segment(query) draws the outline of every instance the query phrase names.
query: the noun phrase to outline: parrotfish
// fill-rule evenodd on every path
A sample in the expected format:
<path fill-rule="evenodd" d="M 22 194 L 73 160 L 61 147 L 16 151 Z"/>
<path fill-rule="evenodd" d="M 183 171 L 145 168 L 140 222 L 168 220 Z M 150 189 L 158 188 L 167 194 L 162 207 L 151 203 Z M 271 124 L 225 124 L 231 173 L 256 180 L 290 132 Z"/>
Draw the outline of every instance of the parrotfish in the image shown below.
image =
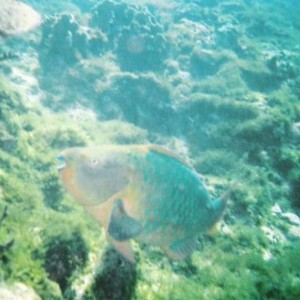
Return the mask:
<path fill-rule="evenodd" d="M 107 145 L 96 147 L 70 148 L 63 151 L 58 158 L 63 164 L 59 169 L 60 175 L 67 190 L 89 213 L 97 219 L 104 228 L 108 239 L 121 254 L 130 261 L 134 261 L 134 254 L 130 243 L 131 239 L 160 247 L 165 251 L 166 255 L 172 259 L 183 259 L 189 256 L 194 250 L 199 233 L 209 232 L 223 215 L 226 204 L 226 200 L 213 198 L 208 192 L 199 174 L 180 157 L 165 148 L 154 145 Z"/>

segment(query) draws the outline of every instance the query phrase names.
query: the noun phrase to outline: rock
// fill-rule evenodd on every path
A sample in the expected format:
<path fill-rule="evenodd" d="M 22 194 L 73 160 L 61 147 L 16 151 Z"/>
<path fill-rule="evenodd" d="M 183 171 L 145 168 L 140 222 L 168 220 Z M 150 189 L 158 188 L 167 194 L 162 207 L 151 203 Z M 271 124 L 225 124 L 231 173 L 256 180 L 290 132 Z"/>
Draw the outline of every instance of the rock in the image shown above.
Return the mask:
<path fill-rule="evenodd" d="M 14 283 L 13 285 L 9 285 L 9 286 L 4 284 L 0 286 L 0 299 L 3 300 L 41 300 L 41 299 L 31 287 L 29 287 L 22 283 Z"/>
<path fill-rule="evenodd" d="M 277 243 L 284 244 L 288 241 L 287 240 L 285 236 L 279 230 L 274 227 L 262 226 L 261 229 L 269 240 L 271 242 L 275 244 Z"/>
<path fill-rule="evenodd" d="M 290 235 L 295 238 L 300 238 L 300 226 L 291 226 L 289 229 L 289 235 Z"/>
<path fill-rule="evenodd" d="M 184 18 L 179 20 L 179 21 L 169 25 L 168 31 L 167 33 L 168 39 L 172 44 L 172 51 L 174 52 L 175 50 L 183 56 L 184 55 L 190 58 L 190 54 L 195 47 L 210 49 L 211 48 L 216 48 L 214 26 L 210 26 L 203 22 L 203 20 L 197 22 L 189 19 Z"/>
<path fill-rule="evenodd" d="M 296 122 L 292 124 L 291 130 L 292 136 L 295 140 L 296 141 L 298 141 L 299 143 L 300 139 L 300 122 Z"/>
<path fill-rule="evenodd" d="M 286 51 L 265 51 L 264 53 L 266 57 L 266 63 L 270 70 L 280 79 L 284 80 L 297 77 L 298 73 L 299 73 L 296 66 L 294 65 L 293 60 L 293 54 Z"/>
<path fill-rule="evenodd" d="M 226 62 L 229 59 L 224 55 L 217 53 L 219 52 L 214 52 L 210 50 L 207 50 L 199 48 L 195 48 L 191 56 L 190 67 L 191 65 L 191 74 L 196 77 L 202 77 L 214 75 L 217 73 L 222 64 Z"/>
<path fill-rule="evenodd" d="M 253 66 L 254 67 L 248 68 L 241 68 L 241 75 L 248 87 L 250 89 L 257 92 L 270 92 L 275 90 L 279 87 L 281 83 L 279 79 L 274 73 L 267 70 L 262 67 L 261 68 L 257 68 Z"/>
<path fill-rule="evenodd" d="M 272 254 L 269 250 L 265 249 L 263 251 L 263 258 L 266 262 L 267 261 L 271 260 L 273 256 L 272 255 Z"/>
<path fill-rule="evenodd" d="M 217 44 L 225 48 L 231 49 L 237 52 L 241 52 L 241 48 L 239 40 L 241 36 L 241 32 L 239 31 L 238 27 L 233 24 L 230 22 L 223 24 L 217 29 Z"/>
<path fill-rule="evenodd" d="M 99 28 L 107 37 L 109 48 L 116 52 L 121 69 L 125 71 L 140 71 L 157 70 L 161 69 L 163 61 L 166 57 L 168 50 L 166 39 L 164 35 L 164 29 L 158 17 L 145 6 L 129 4 L 122 1 L 103 0 L 93 9 L 90 25 Z"/>
<path fill-rule="evenodd" d="M 25 33 L 37 27 L 41 24 L 42 19 L 40 15 L 30 6 L 21 2 L 12 0 L 0 0 L 0 37 L 6 37 L 14 35 L 20 35 Z"/>
<path fill-rule="evenodd" d="M 273 207 L 272 205 L 271 212 L 274 214 L 281 214 L 282 212 L 281 208 L 280 208 L 279 204 L 276 203 Z"/>
<path fill-rule="evenodd" d="M 49 69 L 49 67 L 58 66 L 72 65 L 88 57 L 90 54 L 97 55 L 101 54 L 105 43 L 105 39 L 102 33 L 98 30 L 94 30 L 86 26 L 82 26 L 75 18 L 75 17 L 69 14 L 65 14 L 49 18 L 43 25 L 42 38 L 40 45 L 40 59 L 45 68 L 43 69 Z"/>
<path fill-rule="evenodd" d="M 95 103 L 96 109 L 101 118 L 105 120 L 118 119 L 122 119 L 139 127 L 153 130 L 161 132 L 165 132 L 170 126 L 170 122 L 174 112 L 172 106 L 170 93 L 167 87 L 157 80 L 154 76 L 146 75 L 137 76 L 130 73 L 125 73 L 123 74 L 118 74 L 111 79 L 111 83 L 99 96 L 99 100 Z"/>
<path fill-rule="evenodd" d="M 213 7 L 217 3 L 212 3 L 215 1 L 202 1 L 202 3 L 194 3 L 196 1 L 191 1 L 192 3 L 186 3 L 186 0 L 183 4 L 179 4 L 174 11 L 174 22 L 178 22 L 185 19 L 188 20 L 195 22 L 205 22 L 206 24 L 210 23 L 211 24 L 216 24 L 216 23 L 218 19 L 218 14 L 213 10 L 215 9 L 208 9 L 204 6 L 209 6 Z"/>
<path fill-rule="evenodd" d="M 293 224 L 300 225 L 300 219 L 297 215 L 293 213 L 288 212 L 286 213 L 282 213 L 281 215 L 286 218 L 287 218 L 289 222 Z"/>

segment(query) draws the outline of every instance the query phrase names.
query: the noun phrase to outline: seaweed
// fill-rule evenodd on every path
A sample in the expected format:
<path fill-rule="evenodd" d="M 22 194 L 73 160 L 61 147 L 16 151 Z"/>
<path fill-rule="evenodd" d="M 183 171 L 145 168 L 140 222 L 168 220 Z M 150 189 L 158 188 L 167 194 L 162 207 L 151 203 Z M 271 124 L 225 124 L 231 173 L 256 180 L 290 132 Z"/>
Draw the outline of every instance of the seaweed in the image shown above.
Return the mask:
<path fill-rule="evenodd" d="M 93 283 L 92 284 L 89 292 L 88 290 L 84 296 L 84 299 L 91 299 L 88 297 L 92 297 L 92 299 L 109 299 L 114 300 L 119 299 L 121 300 L 132 299 L 134 295 L 136 280 L 137 282 L 137 273 L 135 265 L 127 261 L 118 253 L 114 249 L 110 248 L 104 252 L 102 257 L 101 262 L 96 270 Z"/>
<path fill-rule="evenodd" d="M 7 257 L 5 255 L 6 252 L 9 251 L 14 244 L 14 240 L 13 238 L 9 241 L 8 241 L 4 244 L 0 244 L 0 259 L 5 263 L 7 263 Z M 7 204 L 4 208 L 4 209 L 1 216 L 0 217 L 0 231 L 3 221 L 7 218 L 8 214 L 8 208 Z"/>
<path fill-rule="evenodd" d="M 49 275 L 50 279 L 58 283 L 62 292 L 64 293 L 69 285 L 71 277 L 75 272 L 84 267 L 87 261 L 88 255 L 88 247 L 81 235 L 79 230 L 69 231 L 68 235 L 64 234 L 57 234 L 49 237 L 45 243 L 44 264 L 45 269 Z"/>

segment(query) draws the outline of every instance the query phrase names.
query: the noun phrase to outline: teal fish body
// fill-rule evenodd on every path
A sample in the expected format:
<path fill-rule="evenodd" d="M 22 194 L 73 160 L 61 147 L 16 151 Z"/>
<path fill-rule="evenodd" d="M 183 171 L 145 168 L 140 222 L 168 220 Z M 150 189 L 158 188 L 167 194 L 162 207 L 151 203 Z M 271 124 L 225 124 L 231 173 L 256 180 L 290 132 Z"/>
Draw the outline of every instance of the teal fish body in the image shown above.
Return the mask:
<path fill-rule="evenodd" d="M 139 220 L 143 226 L 143 232 L 136 239 L 146 242 L 152 243 L 163 246 L 166 242 L 171 243 L 179 239 L 183 239 L 192 238 L 196 235 L 202 232 L 207 232 L 220 218 L 225 208 L 225 202 L 211 197 L 198 174 L 191 168 L 181 161 L 174 157 L 166 155 L 164 152 L 149 151 L 146 158 L 133 155 L 128 161 L 132 161 L 137 177 L 130 183 L 134 185 L 139 185 L 141 192 L 139 200 L 139 204 L 143 212 Z"/>
<path fill-rule="evenodd" d="M 103 226 L 110 241 L 128 259 L 133 260 L 133 254 L 129 243 L 131 239 L 162 247 L 169 257 L 175 259 L 185 258 L 193 252 L 197 235 L 211 229 L 221 217 L 226 205 L 226 201 L 212 198 L 208 192 L 201 178 L 188 164 L 175 154 L 164 148 L 152 145 L 126 145 L 122 146 L 108 146 L 88 148 L 73 148 L 63 151 L 61 155 L 66 164 L 60 169 L 61 177 L 67 189 Z"/>

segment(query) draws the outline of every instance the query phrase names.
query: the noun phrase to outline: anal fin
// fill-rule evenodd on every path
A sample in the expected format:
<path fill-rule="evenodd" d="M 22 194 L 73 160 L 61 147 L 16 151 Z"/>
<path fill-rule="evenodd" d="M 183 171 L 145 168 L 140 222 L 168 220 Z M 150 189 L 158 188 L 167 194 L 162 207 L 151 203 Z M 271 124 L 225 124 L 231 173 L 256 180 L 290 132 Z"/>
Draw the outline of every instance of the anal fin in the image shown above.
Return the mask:
<path fill-rule="evenodd" d="M 168 257 L 174 260 L 181 260 L 186 258 L 190 256 L 195 249 L 196 248 L 197 242 L 195 238 L 189 238 L 185 239 L 176 241 L 167 247 L 163 248 L 165 252 Z"/>
<path fill-rule="evenodd" d="M 132 249 L 132 247 L 130 241 L 126 241 L 120 242 L 115 240 L 111 237 L 108 234 L 107 237 L 108 240 L 117 251 L 124 257 L 128 260 L 133 263 L 135 263 L 134 253 Z"/>

